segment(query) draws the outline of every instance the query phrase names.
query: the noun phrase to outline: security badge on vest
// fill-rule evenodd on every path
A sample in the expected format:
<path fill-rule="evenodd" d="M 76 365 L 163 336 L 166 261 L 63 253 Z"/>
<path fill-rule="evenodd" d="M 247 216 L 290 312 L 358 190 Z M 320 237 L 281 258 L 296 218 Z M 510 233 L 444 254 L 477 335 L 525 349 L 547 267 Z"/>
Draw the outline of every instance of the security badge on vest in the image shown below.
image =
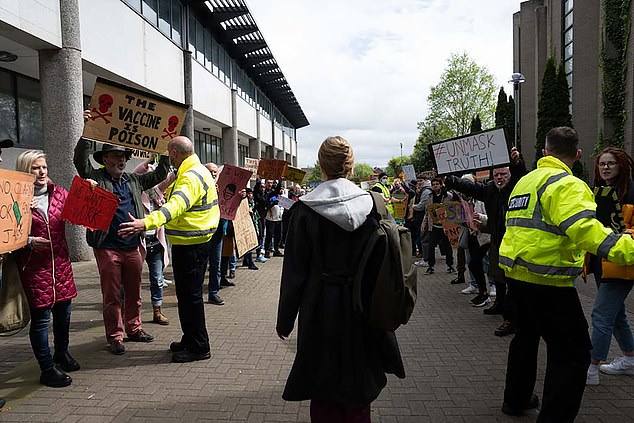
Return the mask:
<path fill-rule="evenodd" d="M 530 194 L 525 194 L 513 197 L 509 200 L 509 204 L 508 209 L 510 211 L 523 210 L 527 209 L 530 201 Z"/>

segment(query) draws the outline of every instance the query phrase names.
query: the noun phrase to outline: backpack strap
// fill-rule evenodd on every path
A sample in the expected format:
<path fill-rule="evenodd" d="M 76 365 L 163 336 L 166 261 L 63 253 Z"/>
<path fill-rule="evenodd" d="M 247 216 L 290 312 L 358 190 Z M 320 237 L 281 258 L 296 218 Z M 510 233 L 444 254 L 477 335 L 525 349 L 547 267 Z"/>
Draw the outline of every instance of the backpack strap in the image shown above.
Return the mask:
<path fill-rule="evenodd" d="M 380 215 L 382 219 L 389 219 L 389 214 L 386 207 L 384 198 L 383 198 L 382 194 L 373 191 L 369 191 L 372 197 L 374 205 L 373 211 Z"/>

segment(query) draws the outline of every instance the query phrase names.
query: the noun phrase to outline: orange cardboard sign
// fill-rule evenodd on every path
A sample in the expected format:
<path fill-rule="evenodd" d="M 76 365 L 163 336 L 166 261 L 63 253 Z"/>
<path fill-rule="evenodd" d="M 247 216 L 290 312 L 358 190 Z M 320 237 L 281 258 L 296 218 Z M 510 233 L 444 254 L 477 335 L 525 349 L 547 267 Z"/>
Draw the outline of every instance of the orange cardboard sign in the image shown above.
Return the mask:
<path fill-rule="evenodd" d="M 265 179 L 276 180 L 281 179 L 284 174 L 285 169 L 287 165 L 287 162 L 283 160 L 273 159 L 260 159 L 257 172 L 258 176 Z"/>
<path fill-rule="evenodd" d="M 27 244 L 32 222 L 30 205 L 34 194 L 34 175 L 21 172 L 0 169 L 0 253 L 4 253 L 18 249 L 23 247 Z"/>

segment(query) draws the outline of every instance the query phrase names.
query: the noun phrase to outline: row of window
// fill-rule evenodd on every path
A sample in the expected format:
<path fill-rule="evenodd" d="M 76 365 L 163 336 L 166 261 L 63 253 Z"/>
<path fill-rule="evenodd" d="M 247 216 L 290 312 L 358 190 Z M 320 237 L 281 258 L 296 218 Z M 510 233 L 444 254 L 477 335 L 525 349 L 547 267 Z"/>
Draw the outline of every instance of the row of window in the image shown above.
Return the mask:
<path fill-rule="evenodd" d="M 216 41 L 208 29 L 203 26 L 194 16 L 190 14 L 189 21 L 188 47 L 193 54 L 193 58 L 226 85 L 237 90 L 238 94 L 253 107 L 260 106 L 261 113 L 269 119 L 276 109 L 268 98 L 257 88 L 255 84 L 241 68 L 237 66 L 225 49 Z M 121 0 L 139 13 L 147 21 L 182 48 L 186 43 L 184 36 L 185 26 L 186 10 L 180 0 Z M 284 128 L 292 131 L 284 131 L 294 138 L 295 133 L 289 122 L 283 116 L 279 121 Z"/>
<path fill-rule="evenodd" d="M 195 152 L 203 163 L 214 163 L 219 164 L 223 163 L 222 154 L 222 142 L 221 138 L 203 132 L 195 131 L 194 134 L 194 140 Z"/>
<path fill-rule="evenodd" d="M 564 66 L 569 91 L 570 103 L 570 108 L 572 108 L 572 89 L 573 55 L 573 0 L 565 0 L 563 4 L 563 44 Z"/>
<path fill-rule="evenodd" d="M 0 139 L 9 138 L 15 140 L 21 148 L 41 148 L 43 144 L 42 137 L 41 102 L 39 81 L 0 69 Z"/>

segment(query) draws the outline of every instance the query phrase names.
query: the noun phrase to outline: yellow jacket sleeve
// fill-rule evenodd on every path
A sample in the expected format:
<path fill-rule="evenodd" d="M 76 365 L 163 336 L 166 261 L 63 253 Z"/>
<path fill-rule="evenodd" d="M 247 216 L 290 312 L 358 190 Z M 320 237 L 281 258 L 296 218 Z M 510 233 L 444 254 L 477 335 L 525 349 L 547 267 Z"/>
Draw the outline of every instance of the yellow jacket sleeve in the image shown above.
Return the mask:
<path fill-rule="evenodd" d="M 190 173 L 186 172 L 176 178 L 168 193 L 168 199 L 164 205 L 159 209 L 152 212 L 143 219 L 146 229 L 155 229 L 178 217 L 189 209 L 203 194 L 201 185 L 192 179 L 195 177 Z"/>

